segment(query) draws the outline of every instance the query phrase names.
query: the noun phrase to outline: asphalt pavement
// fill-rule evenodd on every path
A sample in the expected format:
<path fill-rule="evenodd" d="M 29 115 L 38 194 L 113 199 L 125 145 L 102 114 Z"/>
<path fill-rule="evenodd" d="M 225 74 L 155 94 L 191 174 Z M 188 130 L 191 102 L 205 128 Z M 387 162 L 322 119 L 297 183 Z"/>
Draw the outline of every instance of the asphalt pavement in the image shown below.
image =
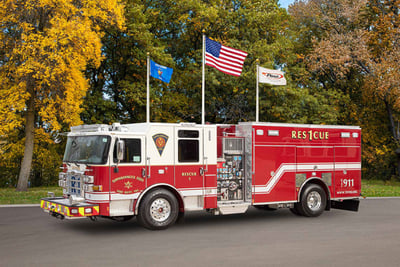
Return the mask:
<path fill-rule="evenodd" d="M 337 210 L 326 212 L 316 218 L 295 217 L 289 210 L 264 211 L 251 208 L 246 214 L 240 215 L 216 216 L 203 212 L 192 212 L 185 215 L 184 221 L 164 231 L 153 231 L 147 230 L 138 225 L 135 219 L 127 222 L 119 222 L 103 219 L 93 222 L 88 219 L 78 220 L 58 220 L 49 216 L 38 207 L 0 207 L 0 266 L 175 266 L 179 267 L 190 266 L 318 266 L 400 266 L 400 198 L 389 198 L 385 199 L 367 199 L 361 201 L 359 213 Z"/>

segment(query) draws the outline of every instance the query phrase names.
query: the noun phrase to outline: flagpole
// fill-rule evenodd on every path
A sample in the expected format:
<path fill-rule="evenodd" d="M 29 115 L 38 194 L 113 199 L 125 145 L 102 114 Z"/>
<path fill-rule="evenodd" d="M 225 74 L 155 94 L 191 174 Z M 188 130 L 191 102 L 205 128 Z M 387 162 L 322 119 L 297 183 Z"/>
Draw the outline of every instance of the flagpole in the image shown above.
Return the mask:
<path fill-rule="evenodd" d="M 202 36 L 202 109 L 201 122 L 203 126 L 205 123 L 205 31 L 203 28 L 202 33 L 203 33 Z"/>
<path fill-rule="evenodd" d="M 256 59 L 256 122 L 259 122 L 259 59 Z"/>
<path fill-rule="evenodd" d="M 149 52 L 147 52 L 147 87 L 146 110 L 146 122 L 149 123 L 150 121 L 150 61 Z"/>

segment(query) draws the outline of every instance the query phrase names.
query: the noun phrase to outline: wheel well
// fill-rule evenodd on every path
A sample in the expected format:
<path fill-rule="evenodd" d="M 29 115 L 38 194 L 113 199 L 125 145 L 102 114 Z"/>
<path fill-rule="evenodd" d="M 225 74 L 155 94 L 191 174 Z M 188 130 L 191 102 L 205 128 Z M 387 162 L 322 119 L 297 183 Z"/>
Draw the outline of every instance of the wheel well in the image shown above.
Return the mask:
<path fill-rule="evenodd" d="M 145 190 L 139 197 L 136 202 L 135 209 L 135 216 L 136 214 L 137 216 L 139 207 L 144 196 L 157 189 L 164 189 L 170 192 L 175 196 L 178 201 L 179 207 L 179 213 L 183 213 L 184 211 L 184 205 L 183 198 L 179 192 L 174 188 L 169 185 L 165 184 L 161 184 L 159 185 L 155 185 Z"/>
<path fill-rule="evenodd" d="M 301 195 L 306 185 L 311 184 L 315 184 L 321 186 L 321 187 L 325 192 L 327 199 L 326 207 L 325 210 L 330 210 L 331 206 L 331 200 L 330 202 L 331 196 L 330 191 L 328 187 L 324 181 L 319 178 L 315 177 L 313 178 L 307 179 L 300 188 L 298 195 L 298 202 L 301 198 Z"/>

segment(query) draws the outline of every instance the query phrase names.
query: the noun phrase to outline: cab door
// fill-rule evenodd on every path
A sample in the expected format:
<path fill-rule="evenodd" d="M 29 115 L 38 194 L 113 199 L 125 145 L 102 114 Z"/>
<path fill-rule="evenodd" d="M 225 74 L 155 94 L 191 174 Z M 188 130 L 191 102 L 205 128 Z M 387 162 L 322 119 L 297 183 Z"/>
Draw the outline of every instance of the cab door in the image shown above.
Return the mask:
<path fill-rule="evenodd" d="M 185 206 L 190 206 L 194 208 L 203 207 L 204 183 L 203 147 L 202 143 L 203 141 L 203 132 L 201 128 L 193 126 L 191 127 L 175 126 L 175 186 L 185 198 Z"/>
<path fill-rule="evenodd" d="M 113 155 L 110 182 L 110 200 L 116 200 L 133 199 L 139 192 L 145 189 L 146 160 L 145 145 L 145 138 L 141 136 L 135 137 L 125 137 L 117 138 L 113 150 Z M 122 160 L 118 163 L 116 145 L 118 140 L 122 140 L 124 143 L 124 155 Z"/>

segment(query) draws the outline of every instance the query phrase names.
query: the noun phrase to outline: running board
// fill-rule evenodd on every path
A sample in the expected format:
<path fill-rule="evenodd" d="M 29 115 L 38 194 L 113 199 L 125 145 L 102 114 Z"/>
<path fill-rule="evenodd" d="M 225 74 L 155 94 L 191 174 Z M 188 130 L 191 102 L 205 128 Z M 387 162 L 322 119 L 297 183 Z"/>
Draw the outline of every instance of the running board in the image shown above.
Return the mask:
<path fill-rule="evenodd" d="M 220 215 L 238 214 L 245 213 L 247 210 L 249 206 L 248 202 L 243 204 L 240 204 L 226 205 L 218 207 L 218 209 L 216 213 L 215 211 L 215 215 L 222 214 Z"/>

